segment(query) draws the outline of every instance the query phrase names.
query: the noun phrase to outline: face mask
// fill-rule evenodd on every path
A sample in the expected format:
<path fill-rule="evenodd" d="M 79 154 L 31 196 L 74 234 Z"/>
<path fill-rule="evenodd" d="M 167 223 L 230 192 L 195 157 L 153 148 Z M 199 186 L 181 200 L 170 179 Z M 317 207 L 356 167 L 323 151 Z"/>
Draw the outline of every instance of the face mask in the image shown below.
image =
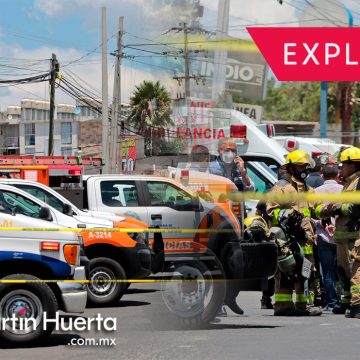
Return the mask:
<path fill-rule="evenodd" d="M 228 164 L 232 163 L 235 157 L 235 156 L 234 152 L 230 151 L 227 151 L 221 154 L 221 158 L 223 162 Z"/>
<path fill-rule="evenodd" d="M 295 177 L 300 180 L 304 181 L 307 177 L 309 175 L 309 171 L 310 170 L 307 169 L 297 172 L 294 173 Z"/>

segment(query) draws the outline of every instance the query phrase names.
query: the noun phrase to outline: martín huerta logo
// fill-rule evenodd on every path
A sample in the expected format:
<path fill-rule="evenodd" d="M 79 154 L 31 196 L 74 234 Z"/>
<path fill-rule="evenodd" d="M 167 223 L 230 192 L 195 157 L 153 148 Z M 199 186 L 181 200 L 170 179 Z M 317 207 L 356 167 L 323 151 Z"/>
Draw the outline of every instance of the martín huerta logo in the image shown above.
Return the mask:
<path fill-rule="evenodd" d="M 360 28 L 299 27 L 279 28 L 270 28 L 248 27 L 247 29 L 278 80 L 283 81 L 360 81 L 360 47 L 359 43 L 360 33 Z"/>
<path fill-rule="evenodd" d="M 56 312 L 55 317 L 49 317 L 45 311 L 41 320 L 31 317 L 26 317 L 26 308 L 19 310 L 18 315 L 14 314 L 9 318 L 0 318 L 0 331 L 8 329 L 13 332 L 16 331 L 28 332 L 35 331 L 40 325 L 45 332 L 50 327 L 55 326 L 55 330 L 60 331 L 104 331 L 111 332 L 117 330 L 117 319 L 112 317 L 104 317 L 99 313 L 94 317 L 75 317 L 65 318 L 60 316 L 59 312 Z"/>

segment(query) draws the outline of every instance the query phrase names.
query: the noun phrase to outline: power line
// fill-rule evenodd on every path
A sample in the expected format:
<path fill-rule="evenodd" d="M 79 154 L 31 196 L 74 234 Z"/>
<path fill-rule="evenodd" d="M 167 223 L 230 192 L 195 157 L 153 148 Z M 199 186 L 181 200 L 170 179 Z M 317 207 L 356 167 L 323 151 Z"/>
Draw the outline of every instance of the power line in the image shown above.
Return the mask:
<path fill-rule="evenodd" d="M 27 78 L 18 79 L 4 80 L 0 80 L 0 83 L 5 84 L 22 84 L 32 82 L 41 82 L 49 80 L 46 78 L 50 75 L 49 71 L 48 73 L 42 74 L 40 75 Z"/>

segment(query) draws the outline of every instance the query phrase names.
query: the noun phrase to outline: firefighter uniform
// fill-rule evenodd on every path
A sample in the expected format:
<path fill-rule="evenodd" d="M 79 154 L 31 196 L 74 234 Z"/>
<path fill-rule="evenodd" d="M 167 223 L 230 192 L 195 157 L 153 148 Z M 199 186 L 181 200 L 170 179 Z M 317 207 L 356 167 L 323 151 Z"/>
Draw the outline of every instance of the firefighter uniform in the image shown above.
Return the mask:
<path fill-rule="evenodd" d="M 337 263 L 339 276 L 343 284 L 344 295 L 339 305 L 333 311 L 339 313 L 344 313 L 346 309 L 350 307 L 350 317 L 355 317 L 360 318 L 360 232 L 359 228 L 360 222 L 360 204 L 343 203 L 330 206 L 319 205 L 316 209 L 317 216 L 323 218 L 331 216 L 335 216 L 335 232 L 334 236 L 337 246 Z M 355 147 L 351 147 L 344 150 L 340 153 L 340 161 L 342 164 L 346 163 L 355 165 L 355 171 L 344 178 L 344 185 L 343 192 L 349 192 L 360 191 L 360 148 Z"/>
<path fill-rule="evenodd" d="M 304 283 L 300 281 L 293 282 L 282 273 L 278 269 L 275 275 L 275 294 L 274 315 L 321 315 L 321 312 L 318 310 L 311 313 L 307 307 L 308 298 L 304 293 Z M 304 200 L 290 202 L 287 204 L 282 204 L 272 201 L 267 202 L 266 210 L 271 220 L 272 226 L 277 226 L 279 213 L 285 209 L 294 209 L 300 212 L 304 215 L 301 226 L 304 230 L 306 235 L 306 239 L 299 239 L 298 241 L 302 248 L 306 258 L 313 263 L 313 248 L 316 238 L 311 218 L 312 213 L 314 210 L 313 206 Z M 311 160 L 308 154 L 301 150 L 297 150 L 288 154 L 286 160 L 284 167 L 287 172 L 287 176 L 275 184 L 270 193 L 299 193 L 313 190 L 305 184 L 306 173 L 299 174 L 289 171 L 291 166 L 300 165 L 306 165 L 310 168 Z M 296 295 L 296 303 L 293 302 L 293 292 L 294 288 Z"/>

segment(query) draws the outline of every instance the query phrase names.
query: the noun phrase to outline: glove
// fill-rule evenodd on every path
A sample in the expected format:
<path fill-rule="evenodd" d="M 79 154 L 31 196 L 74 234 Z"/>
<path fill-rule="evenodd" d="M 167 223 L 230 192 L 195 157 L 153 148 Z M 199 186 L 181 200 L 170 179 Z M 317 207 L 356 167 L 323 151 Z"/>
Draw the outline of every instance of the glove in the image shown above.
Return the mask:
<path fill-rule="evenodd" d="M 325 212 L 325 213 L 329 215 L 327 216 L 334 217 L 338 215 L 342 215 L 342 211 L 341 210 L 342 204 L 336 203 L 338 204 L 330 204 L 326 207 Z"/>
<path fill-rule="evenodd" d="M 278 215 L 278 219 L 279 223 L 286 221 L 288 219 L 294 218 L 298 216 L 301 216 L 301 213 L 300 213 L 294 209 L 284 209 L 280 211 Z"/>
<path fill-rule="evenodd" d="M 284 209 L 279 212 L 278 219 L 279 224 L 281 228 L 296 228 L 301 227 L 301 223 L 304 217 L 304 215 L 298 211 L 294 209 Z"/>

